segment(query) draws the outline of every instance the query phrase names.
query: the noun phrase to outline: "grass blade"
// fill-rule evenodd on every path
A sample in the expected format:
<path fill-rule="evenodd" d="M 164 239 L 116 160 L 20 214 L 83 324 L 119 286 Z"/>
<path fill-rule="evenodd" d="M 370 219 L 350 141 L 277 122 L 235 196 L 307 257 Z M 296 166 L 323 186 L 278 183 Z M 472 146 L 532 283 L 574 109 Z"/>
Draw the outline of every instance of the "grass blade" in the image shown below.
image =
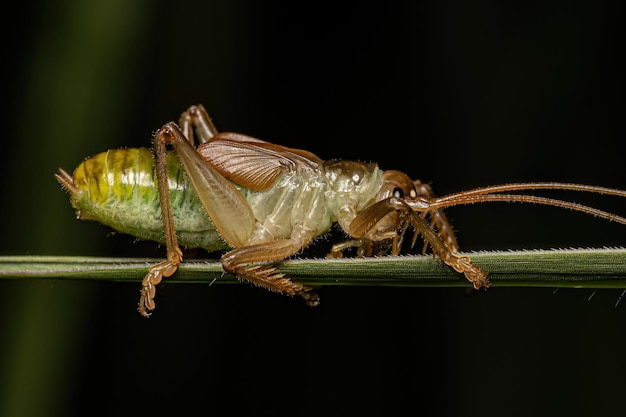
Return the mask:
<path fill-rule="evenodd" d="M 548 250 L 493 252 L 480 252 L 470 254 L 474 263 L 487 271 L 493 286 L 539 286 L 581 288 L 626 288 L 626 249 L 571 249 L 567 250 Z M 420 286 L 469 286 L 464 277 L 430 256 L 401 256 L 393 257 L 333 259 L 299 259 L 287 260 L 279 265 L 280 269 L 295 280 L 311 285 Z M 65 257 L 33 256 L 0 256 L 0 278 L 11 279 L 25 278 L 36 279 L 79 279 L 138 282 L 143 278 L 148 267 L 162 259 L 133 258 Z M 224 273 L 218 260 L 186 260 L 169 282 L 202 283 L 236 283 L 240 281 Z"/>

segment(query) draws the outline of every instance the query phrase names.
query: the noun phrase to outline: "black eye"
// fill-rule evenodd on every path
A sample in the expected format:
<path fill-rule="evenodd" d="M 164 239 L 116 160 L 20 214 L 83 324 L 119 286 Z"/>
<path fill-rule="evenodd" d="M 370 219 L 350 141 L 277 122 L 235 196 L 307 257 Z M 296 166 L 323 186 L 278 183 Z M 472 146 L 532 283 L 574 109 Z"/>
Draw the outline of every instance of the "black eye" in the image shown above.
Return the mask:
<path fill-rule="evenodd" d="M 395 187 L 392 193 L 393 197 L 398 198 L 404 198 L 404 191 L 399 187 Z"/>

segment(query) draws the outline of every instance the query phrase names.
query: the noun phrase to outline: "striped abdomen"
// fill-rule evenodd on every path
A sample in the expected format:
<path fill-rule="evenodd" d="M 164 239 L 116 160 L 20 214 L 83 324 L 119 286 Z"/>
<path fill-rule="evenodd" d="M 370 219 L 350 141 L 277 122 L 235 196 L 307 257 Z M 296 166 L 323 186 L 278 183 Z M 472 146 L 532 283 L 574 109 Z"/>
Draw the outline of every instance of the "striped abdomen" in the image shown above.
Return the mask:
<path fill-rule="evenodd" d="M 138 238 L 163 242 L 163 226 L 161 218 L 158 193 L 154 172 L 152 151 L 145 148 L 109 150 L 86 160 L 78 166 L 73 175 L 74 192 L 72 196 L 72 204 L 76 209 L 78 218 L 98 221 L 120 232 L 132 235 Z M 224 249 L 228 247 L 219 236 L 201 205 L 178 160 L 168 153 L 168 179 L 175 226 L 180 244 L 187 247 L 199 247 L 211 250 Z"/>

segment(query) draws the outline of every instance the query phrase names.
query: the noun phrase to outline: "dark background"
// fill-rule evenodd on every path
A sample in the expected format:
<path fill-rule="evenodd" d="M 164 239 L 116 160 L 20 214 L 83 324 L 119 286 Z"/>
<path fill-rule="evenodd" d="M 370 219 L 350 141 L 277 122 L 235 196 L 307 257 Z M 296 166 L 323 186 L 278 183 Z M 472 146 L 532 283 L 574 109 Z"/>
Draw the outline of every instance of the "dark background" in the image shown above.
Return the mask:
<path fill-rule="evenodd" d="M 20 2 L 3 20 L 3 63 L 4 145 L 1 255 L 164 256 L 164 247 L 114 234 L 96 223 L 76 221 L 68 200 L 52 176 L 59 166 L 71 171 L 83 158 L 111 148 L 149 146 L 154 131 L 193 104 L 203 102 L 219 130 L 237 131 L 283 145 L 307 149 L 323 157 L 377 161 L 383 169 L 398 169 L 431 184 L 438 194 L 505 182 L 553 180 L 626 188 L 623 151 L 624 121 L 623 11 L 620 2 L 363 2 L 139 1 L 56 1 Z M 626 300 L 614 307 L 621 290 L 563 290 L 497 287 L 468 299 L 462 289 L 323 288 L 321 307 L 309 311 L 300 302 L 246 286 L 168 285 L 159 290 L 157 312 L 147 321 L 135 312 L 139 284 L 91 282 L 0 280 L 0 415 L 89 415 L 185 413 L 224 415 L 298 415 L 395 414 L 398 410 L 435 415 L 622 415 L 625 388 Z M 562 210 L 515 204 L 494 204 L 454 208 L 448 211 L 464 251 L 624 245 L 624 226 Z M 623 202 L 601 196 L 565 196 L 625 215 Z"/>

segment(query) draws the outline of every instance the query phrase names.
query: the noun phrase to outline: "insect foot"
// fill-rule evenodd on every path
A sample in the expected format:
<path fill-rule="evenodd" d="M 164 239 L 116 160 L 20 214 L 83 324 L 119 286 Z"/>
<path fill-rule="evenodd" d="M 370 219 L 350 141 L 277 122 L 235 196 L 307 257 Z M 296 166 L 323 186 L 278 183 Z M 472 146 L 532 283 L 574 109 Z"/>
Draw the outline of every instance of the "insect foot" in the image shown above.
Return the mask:
<path fill-rule="evenodd" d="M 150 317 L 151 313 L 155 308 L 155 303 L 154 299 L 156 292 L 156 286 L 161 282 L 163 277 L 168 277 L 174 274 L 176 271 L 180 262 L 163 261 L 149 268 L 149 271 L 143 279 L 141 293 L 138 308 L 139 313 L 146 318 Z"/>
<path fill-rule="evenodd" d="M 490 282 L 487 277 L 489 273 L 472 264 L 470 258 L 467 256 L 462 256 L 456 255 L 450 252 L 446 252 L 439 255 L 441 256 L 442 261 L 456 271 L 464 274 L 467 279 L 472 283 L 474 289 L 478 290 L 484 287 L 485 290 L 489 288 Z"/>
<path fill-rule="evenodd" d="M 291 283 L 294 291 L 294 295 L 300 296 L 304 301 L 307 306 L 312 307 L 317 307 L 320 303 L 320 299 L 317 293 L 315 292 L 313 287 L 305 286 L 298 282 L 292 282 Z"/>

